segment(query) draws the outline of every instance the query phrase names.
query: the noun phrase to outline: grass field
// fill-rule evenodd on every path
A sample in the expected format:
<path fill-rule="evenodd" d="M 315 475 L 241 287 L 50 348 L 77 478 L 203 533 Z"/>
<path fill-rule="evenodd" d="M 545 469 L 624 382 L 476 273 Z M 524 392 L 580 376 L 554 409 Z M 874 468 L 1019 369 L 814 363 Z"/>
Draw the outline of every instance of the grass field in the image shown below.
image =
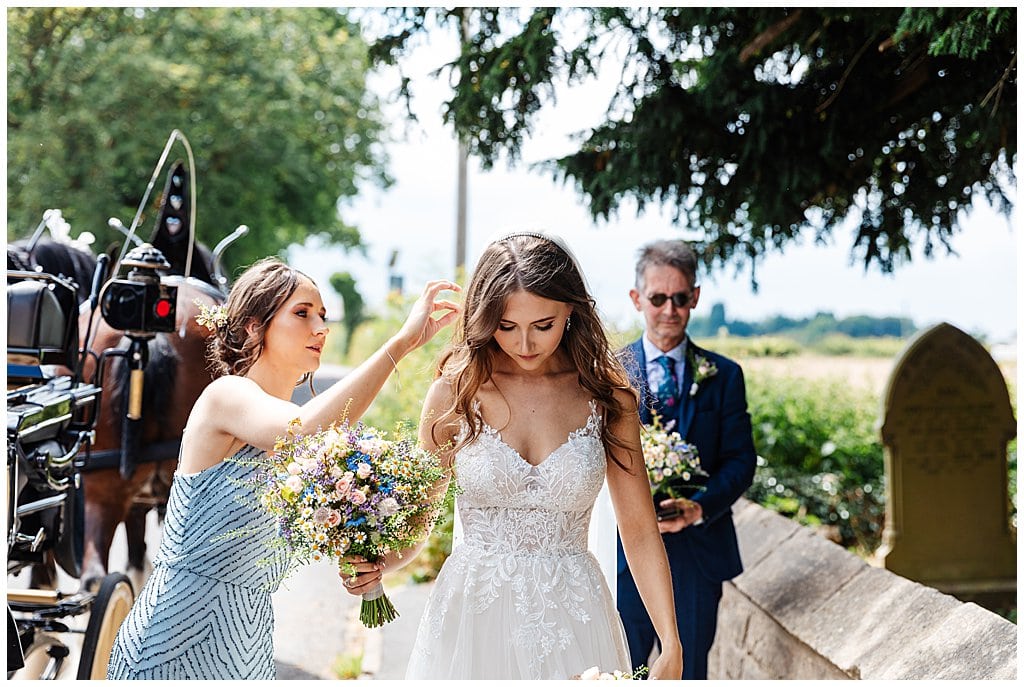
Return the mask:
<path fill-rule="evenodd" d="M 871 391 L 874 395 L 881 397 L 897 362 L 897 357 L 887 358 L 851 356 L 831 356 L 809 353 L 803 353 L 781 358 L 753 356 L 735 359 L 743 366 L 746 376 L 757 375 L 785 376 L 812 379 L 841 379 L 852 385 Z M 999 367 L 1008 385 L 1012 398 L 1016 392 L 1017 368 L 1016 361 L 999 361 Z"/>

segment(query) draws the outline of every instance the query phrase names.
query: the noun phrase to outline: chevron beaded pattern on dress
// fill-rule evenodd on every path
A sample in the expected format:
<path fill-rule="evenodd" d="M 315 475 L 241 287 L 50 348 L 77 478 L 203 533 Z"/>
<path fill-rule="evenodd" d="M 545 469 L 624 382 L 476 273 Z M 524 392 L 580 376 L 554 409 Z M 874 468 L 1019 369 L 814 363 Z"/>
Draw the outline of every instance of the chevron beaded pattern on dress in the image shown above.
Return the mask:
<path fill-rule="evenodd" d="M 276 670 L 273 658 L 273 614 L 270 594 L 278 588 L 287 560 L 267 545 L 277 529 L 273 518 L 258 508 L 244 481 L 252 477 L 264 452 L 247 446 L 230 458 L 202 472 L 189 475 L 176 474 L 170 495 L 160 548 L 154 562 L 154 570 L 119 631 L 108 670 L 108 679 L 274 679 Z"/>

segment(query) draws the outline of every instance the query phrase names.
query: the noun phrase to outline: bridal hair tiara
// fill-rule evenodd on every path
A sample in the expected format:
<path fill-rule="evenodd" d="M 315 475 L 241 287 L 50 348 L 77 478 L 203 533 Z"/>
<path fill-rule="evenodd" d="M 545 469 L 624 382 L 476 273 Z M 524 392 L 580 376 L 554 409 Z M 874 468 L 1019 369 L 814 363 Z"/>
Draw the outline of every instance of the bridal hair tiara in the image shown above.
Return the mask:
<path fill-rule="evenodd" d="M 551 237 L 538 232 L 524 231 L 516 231 L 501 236 L 494 241 L 495 243 L 502 242 L 514 239 L 514 238 L 525 237 L 535 238 L 550 241 L 557 244 L 559 243 L 551 238 Z"/>

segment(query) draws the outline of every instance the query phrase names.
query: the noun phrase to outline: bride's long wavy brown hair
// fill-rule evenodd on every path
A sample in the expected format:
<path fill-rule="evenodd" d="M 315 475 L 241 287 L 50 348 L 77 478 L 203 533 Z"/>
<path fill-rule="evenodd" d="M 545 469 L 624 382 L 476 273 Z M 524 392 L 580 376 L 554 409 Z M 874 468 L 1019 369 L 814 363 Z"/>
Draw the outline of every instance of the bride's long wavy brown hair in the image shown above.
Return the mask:
<path fill-rule="evenodd" d="M 617 456 L 617 449 L 626 449 L 625 443 L 613 435 L 610 428 L 626 413 L 637 414 L 636 395 L 620 362 L 615 356 L 575 260 L 558 242 L 539 234 L 517 233 L 494 241 L 483 252 L 465 293 L 464 309 L 449 346 L 439 360 L 436 373 L 450 382 L 454 397 L 453 406 L 434 420 L 430 430 L 436 442 L 437 428 L 467 419 L 468 431 L 454 446 L 454 450 L 475 440 L 481 432 L 483 418 L 472 405 L 480 386 L 492 377 L 495 356 L 501 352 L 494 338 L 509 296 L 519 291 L 572 305 L 571 325 L 566 330 L 559 345 L 567 354 L 576 368 L 580 385 L 591 393 L 603 417 L 601 435 L 608 457 L 621 467 L 629 469 Z M 614 397 L 617 390 L 628 390 L 633 401 L 626 407 Z"/>

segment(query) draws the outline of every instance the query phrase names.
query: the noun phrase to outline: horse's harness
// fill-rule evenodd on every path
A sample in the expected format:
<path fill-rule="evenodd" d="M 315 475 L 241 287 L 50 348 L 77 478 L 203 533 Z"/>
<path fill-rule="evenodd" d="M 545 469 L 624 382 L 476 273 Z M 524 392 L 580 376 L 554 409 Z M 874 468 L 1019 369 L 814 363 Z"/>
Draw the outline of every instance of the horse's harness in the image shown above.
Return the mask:
<path fill-rule="evenodd" d="M 155 462 L 161 462 L 178 458 L 181 445 L 181 438 L 142 445 L 139 451 L 133 454 L 135 464 L 141 464 Z M 121 448 L 96 450 L 85 449 L 86 459 L 83 471 L 87 471 L 103 469 L 118 469 L 120 465 Z"/>

